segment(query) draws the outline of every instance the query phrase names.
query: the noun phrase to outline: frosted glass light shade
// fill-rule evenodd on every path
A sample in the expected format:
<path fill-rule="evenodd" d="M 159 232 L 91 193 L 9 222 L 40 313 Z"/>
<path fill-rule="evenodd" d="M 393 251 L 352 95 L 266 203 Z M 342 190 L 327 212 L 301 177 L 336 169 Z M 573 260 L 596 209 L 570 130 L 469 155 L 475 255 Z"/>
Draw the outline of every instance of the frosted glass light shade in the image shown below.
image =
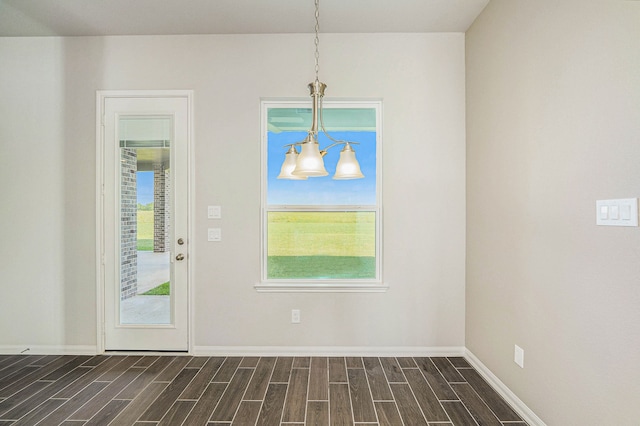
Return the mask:
<path fill-rule="evenodd" d="M 363 178 L 364 176 L 361 171 L 359 164 L 356 158 L 355 152 L 348 142 L 340 153 L 340 157 L 336 167 L 336 171 L 332 179 L 342 180 Z"/>
<path fill-rule="evenodd" d="M 292 173 L 295 176 L 308 176 L 312 177 L 321 176 L 327 176 L 328 174 L 324 166 L 323 158 L 319 150 L 319 144 L 312 140 L 306 142 L 301 145 L 302 147 L 301 152 L 298 156 L 296 164 L 296 167 Z"/>
<path fill-rule="evenodd" d="M 292 146 L 290 150 L 286 153 L 284 162 L 283 162 L 280 173 L 277 177 L 278 179 L 301 180 L 305 180 L 308 178 L 305 176 L 297 176 L 292 174 L 292 173 L 296 166 L 297 158 L 299 155 L 294 146 Z"/>

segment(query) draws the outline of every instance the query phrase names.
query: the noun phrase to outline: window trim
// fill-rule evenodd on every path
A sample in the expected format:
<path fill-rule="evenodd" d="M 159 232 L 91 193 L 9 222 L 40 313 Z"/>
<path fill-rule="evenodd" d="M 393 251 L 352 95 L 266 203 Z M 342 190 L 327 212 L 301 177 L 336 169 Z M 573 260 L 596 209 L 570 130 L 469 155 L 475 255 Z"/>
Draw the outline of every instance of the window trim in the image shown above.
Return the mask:
<path fill-rule="evenodd" d="M 378 99 L 356 100 L 337 100 L 325 99 L 323 102 L 325 109 L 336 108 L 375 108 L 376 123 L 376 205 L 327 205 L 323 206 L 295 205 L 267 205 L 267 113 L 270 108 L 309 108 L 309 99 L 279 99 L 267 98 L 261 100 L 260 112 L 261 116 L 261 216 L 260 220 L 261 224 L 260 232 L 261 246 L 260 260 L 261 268 L 261 280 L 253 287 L 259 292 L 309 292 L 313 293 L 324 292 L 386 292 L 389 286 L 383 282 L 383 249 L 382 162 L 382 100 Z M 359 211 L 374 211 L 376 215 L 376 241 L 375 245 L 376 259 L 376 279 L 355 279 L 351 280 L 329 279 L 267 279 L 267 212 L 272 211 Z M 285 152 L 283 148 L 283 159 Z"/>

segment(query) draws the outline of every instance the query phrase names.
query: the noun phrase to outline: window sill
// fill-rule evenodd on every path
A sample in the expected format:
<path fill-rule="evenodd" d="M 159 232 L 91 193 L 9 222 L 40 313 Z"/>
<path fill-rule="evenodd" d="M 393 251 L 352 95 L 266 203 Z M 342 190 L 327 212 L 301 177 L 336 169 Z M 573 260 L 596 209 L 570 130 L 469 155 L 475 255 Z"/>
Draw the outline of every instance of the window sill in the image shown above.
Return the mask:
<path fill-rule="evenodd" d="M 387 284 L 381 283 L 350 284 L 340 283 L 316 283 L 298 282 L 294 283 L 280 282 L 272 282 L 268 283 L 258 283 L 253 286 L 257 292 L 300 293 L 382 293 L 387 291 L 389 287 Z"/>

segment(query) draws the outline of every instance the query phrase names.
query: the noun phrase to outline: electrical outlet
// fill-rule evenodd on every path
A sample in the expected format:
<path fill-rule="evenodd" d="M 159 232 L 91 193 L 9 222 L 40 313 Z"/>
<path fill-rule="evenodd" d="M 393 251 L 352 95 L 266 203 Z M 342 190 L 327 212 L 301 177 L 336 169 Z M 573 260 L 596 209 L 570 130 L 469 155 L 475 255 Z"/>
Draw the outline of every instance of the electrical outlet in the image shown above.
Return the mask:
<path fill-rule="evenodd" d="M 291 322 L 295 324 L 300 323 L 301 321 L 300 310 L 298 309 L 292 309 L 291 314 Z"/>
<path fill-rule="evenodd" d="M 514 362 L 522 368 L 524 368 L 524 351 L 522 348 L 517 345 L 515 345 L 514 352 Z"/>

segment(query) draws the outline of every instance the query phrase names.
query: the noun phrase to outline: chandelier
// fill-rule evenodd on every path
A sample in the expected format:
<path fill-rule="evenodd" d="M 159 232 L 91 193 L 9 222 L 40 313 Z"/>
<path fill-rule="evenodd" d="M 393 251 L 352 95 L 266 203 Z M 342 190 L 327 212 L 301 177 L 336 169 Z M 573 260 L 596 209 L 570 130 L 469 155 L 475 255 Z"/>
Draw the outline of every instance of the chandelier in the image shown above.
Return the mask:
<path fill-rule="evenodd" d="M 308 85 L 312 102 L 312 122 L 306 138 L 301 141 L 284 146 L 288 148 L 278 179 L 304 180 L 310 177 L 316 177 L 327 176 L 323 158 L 332 147 L 343 145 L 333 179 L 356 179 L 365 177 L 361 171 L 352 145 L 359 143 L 355 142 L 334 139 L 326 130 L 323 122 L 322 111 L 322 102 L 327 85 L 319 81 L 319 0 L 315 0 L 315 81 Z M 319 125 L 322 132 L 332 143 L 320 151 L 318 140 L 318 133 Z M 297 146 L 301 146 L 301 153 L 297 151 Z"/>

